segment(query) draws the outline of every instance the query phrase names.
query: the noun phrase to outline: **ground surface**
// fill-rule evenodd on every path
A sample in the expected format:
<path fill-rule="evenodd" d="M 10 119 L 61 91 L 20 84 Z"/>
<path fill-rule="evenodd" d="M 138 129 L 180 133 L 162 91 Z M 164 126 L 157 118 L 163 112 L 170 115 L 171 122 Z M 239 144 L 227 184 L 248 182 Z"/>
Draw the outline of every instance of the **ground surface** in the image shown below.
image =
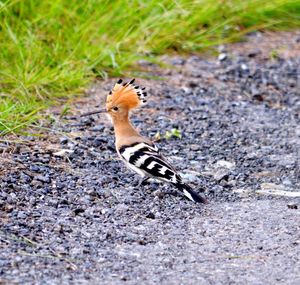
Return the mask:
<path fill-rule="evenodd" d="M 300 71 L 299 32 L 275 34 L 258 34 L 250 36 L 248 42 L 220 48 L 220 58 L 200 56 L 162 58 L 172 67 L 164 70 L 145 62 L 139 63 L 148 73 L 165 78 L 161 81 L 137 79 L 138 83 L 147 86 L 151 96 L 147 106 L 133 114 L 133 123 L 146 135 L 154 138 L 159 130 L 162 139 L 157 143 L 162 151 L 195 189 L 203 188 L 211 203 L 207 205 L 195 205 L 174 192 L 170 194 L 171 188 L 152 182 L 138 190 L 134 185 L 137 177 L 127 170 L 117 158 L 114 149 L 113 130 L 104 116 L 82 119 L 69 117 L 56 121 L 46 138 L 27 137 L 25 143 L 1 143 L 2 157 L 0 185 L 0 284 L 300 284 L 300 194 L 299 159 L 300 137 L 300 97 L 299 93 Z M 103 102 L 106 91 L 113 85 L 111 80 L 91 88 L 90 96 L 75 104 L 74 114 L 96 109 Z M 174 128 L 181 131 L 182 139 L 174 137 L 164 139 L 164 133 Z"/>

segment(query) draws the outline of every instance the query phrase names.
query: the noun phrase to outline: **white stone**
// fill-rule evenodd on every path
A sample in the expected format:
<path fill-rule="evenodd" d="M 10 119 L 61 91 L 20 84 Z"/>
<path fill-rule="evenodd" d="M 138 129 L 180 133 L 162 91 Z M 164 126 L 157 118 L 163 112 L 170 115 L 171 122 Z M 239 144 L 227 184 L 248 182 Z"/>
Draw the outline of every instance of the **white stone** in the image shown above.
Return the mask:
<path fill-rule="evenodd" d="M 235 168 L 235 163 L 233 163 L 228 161 L 222 160 L 218 160 L 220 161 L 217 161 L 215 165 L 217 168 L 221 167 L 226 168 L 231 170 Z"/>
<path fill-rule="evenodd" d="M 219 62 L 220 61 L 223 61 L 227 58 L 227 54 L 225 53 L 220 53 L 218 57 Z"/>
<path fill-rule="evenodd" d="M 62 149 L 52 154 L 55 156 L 57 156 L 62 157 L 68 155 L 66 154 L 70 154 L 74 152 L 73 150 L 67 149 Z"/>

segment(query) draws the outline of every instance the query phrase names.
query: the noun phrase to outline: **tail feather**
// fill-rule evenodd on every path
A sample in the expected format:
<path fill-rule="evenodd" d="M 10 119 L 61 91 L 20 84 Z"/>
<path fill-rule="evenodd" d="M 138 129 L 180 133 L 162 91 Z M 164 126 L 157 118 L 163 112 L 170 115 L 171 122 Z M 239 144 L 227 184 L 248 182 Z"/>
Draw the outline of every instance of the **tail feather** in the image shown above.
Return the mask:
<path fill-rule="evenodd" d="M 207 204 L 208 202 L 208 200 L 202 195 L 197 193 L 193 190 L 192 189 L 189 185 L 185 184 L 179 184 L 179 183 L 174 185 L 190 200 L 197 203 L 202 203 Z"/>

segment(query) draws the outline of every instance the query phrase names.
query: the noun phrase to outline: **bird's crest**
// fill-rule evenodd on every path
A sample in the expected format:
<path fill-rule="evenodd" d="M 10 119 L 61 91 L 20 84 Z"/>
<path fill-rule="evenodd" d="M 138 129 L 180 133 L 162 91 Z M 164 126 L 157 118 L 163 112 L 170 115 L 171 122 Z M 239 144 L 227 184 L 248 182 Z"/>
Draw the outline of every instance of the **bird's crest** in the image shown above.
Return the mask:
<path fill-rule="evenodd" d="M 121 105 L 129 109 L 133 109 L 147 102 L 145 98 L 147 95 L 146 91 L 145 93 L 145 88 L 141 88 L 138 86 L 133 84 L 135 79 L 133 79 L 129 82 L 124 84 L 122 79 L 119 79 L 119 80 L 112 89 L 107 97 L 107 102 L 106 100 L 107 107 L 117 105 Z"/>

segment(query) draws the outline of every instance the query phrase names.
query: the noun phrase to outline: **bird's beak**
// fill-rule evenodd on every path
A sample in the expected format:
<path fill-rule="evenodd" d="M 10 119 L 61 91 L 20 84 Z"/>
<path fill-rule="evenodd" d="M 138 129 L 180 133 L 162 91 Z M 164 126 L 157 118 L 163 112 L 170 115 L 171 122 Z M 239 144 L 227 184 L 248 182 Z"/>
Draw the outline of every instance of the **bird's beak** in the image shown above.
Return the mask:
<path fill-rule="evenodd" d="M 80 117 L 88 116 L 96 114 L 108 112 L 107 111 L 106 109 L 102 109 L 102 110 L 95 111 L 87 113 L 81 114 Z"/>

